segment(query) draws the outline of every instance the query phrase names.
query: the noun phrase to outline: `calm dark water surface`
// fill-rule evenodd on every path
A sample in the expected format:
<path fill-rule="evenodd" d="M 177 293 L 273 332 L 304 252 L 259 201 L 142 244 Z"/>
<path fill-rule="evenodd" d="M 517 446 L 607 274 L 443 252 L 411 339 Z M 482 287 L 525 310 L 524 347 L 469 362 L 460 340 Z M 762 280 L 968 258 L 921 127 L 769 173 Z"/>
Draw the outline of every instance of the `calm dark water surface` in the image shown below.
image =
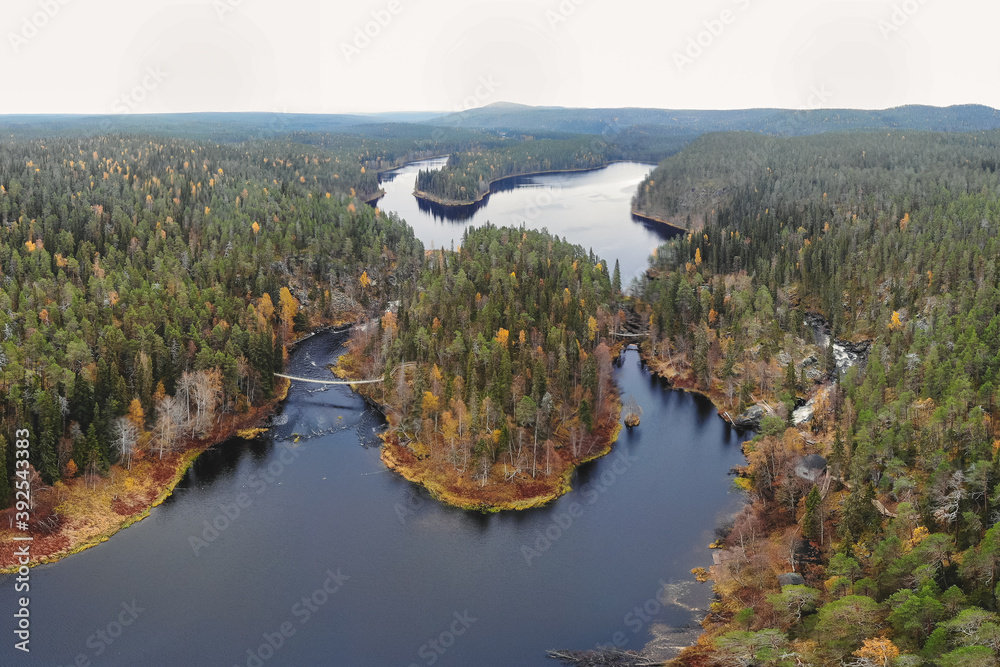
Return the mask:
<path fill-rule="evenodd" d="M 198 461 L 170 499 L 148 518 L 89 551 L 31 570 L 32 653 L 27 661 L 12 649 L 13 578 L 0 576 L 0 609 L 6 610 L 0 664 L 72 664 L 81 656 L 95 665 L 200 665 L 469 666 L 556 665 L 543 654 L 550 648 L 581 649 L 614 642 L 641 649 L 654 622 L 682 625 L 693 619 L 687 610 L 656 601 L 665 585 L 690 588 L 684 602 L 705 607 L 708 585 L 689 584 L 691 567 L 708 565 L 715 518 L 738 507 L 739 498 L 729 494 L 729 467 L 743 463 L 738 436 L 701 397 L 667 390 L 641 367 L 636 351 L 627 351 L 615 373 L 623 394 L 633 394 L 645 411 L 640 427 L 624 431 L 611 454 L 579 470 L 570 493 L 542 509 L 493 515 L 467 513 L 441 505 L 416 486 L 383 469 L 377 444 L 383 420 L 345 387 L 295 384 L 269 435 L 260 442 L 233 441 L 211 448 Z M 608 220 L 604 242 L 597 242 L 597 202 L 575 194 L 539 214 L 537 223 L 611 258 L 623 234 L 652 234 L 629 219 L 624 193 Z M 626 180 L 642 178 L 644 166 L 615 165 L 599 173 L 540 178 L 525 191 L 550 187 L 574 193 L 582 180 L 593 193 L 624 191 Z M 326 333 L 307 340 L 292 354 L 292 375 L 329 378 L 323 366 L 337 357 L 344 335 Z M 419 211 L 399 211 L 425 240 L 432 231 L 443 245 L 464 227 Z M 515 190 L 494 195 L 476 215 L 488 213 L 508 195 L 526 196 Z M 572 223 L 583 229 L 583 240 L 561 225 Z M 392 188 L 380 206 L 391 209 Z M 622 261 L 623 276 L 637 270 Z"/>
<path fill-rule="evenodd" d="M 615 259 L 619 260 L 624 284 L 647 269 L 647 260 L 652 250 L 679 232 L 665 225 L 643 222 L 631 215 L 631 200 L 639 184 L 655 165 L 629 162 L 612 164 L 603 169 L 586 172 L 553 174 L 506 179 L 495 186 L 491 194 L 477 205 L 462 208 L 444 207 L 412 197 L 416 176 L 420 169 L 439 169 L 448 161 L 444 158 L 414 163 L 384 175 L 382 186 L 386 193 L 376 204 L 379 208 L 396 212 L 412 226 L 427 248 L 449 248 L 452 242 L 459 247 L 464 230 L 470 226 L 480 226 L 488 221 L 498 226 L 508 225 L 547 228 L 550 232 L 593 251 L 613 267 Z"/>

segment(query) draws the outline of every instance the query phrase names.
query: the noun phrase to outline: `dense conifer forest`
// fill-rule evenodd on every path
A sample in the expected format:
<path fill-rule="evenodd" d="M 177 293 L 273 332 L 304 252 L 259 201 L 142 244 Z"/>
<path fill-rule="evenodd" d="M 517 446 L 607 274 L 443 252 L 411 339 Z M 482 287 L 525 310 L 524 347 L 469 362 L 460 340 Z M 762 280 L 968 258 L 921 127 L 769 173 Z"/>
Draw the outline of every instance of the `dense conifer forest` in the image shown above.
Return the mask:
<path fill-rule="evenodd" d="M 409 281 L 421 264 L 423 248 L 405 224 L 361 203 L 360 195 L 378 190 L 377 178 L 359 159 L 358 147 L 336 151 L 279 141 L 220 145 L 130 134 L 106 137 L 9 140 L 0 145 L 0 273 L 0 406 L 1 499 L 7 501 L 11 476 L 39 476 L 43 486 L 85 475 L 96 480 L 114 464 L 129 466 L 135 458 L 162 456 L 211 430 L 218 414 L 243 412 L 271 398 L 288 344 L 300 332 L 322 323 L 361 317 L 367 307 L 385 299 L 393 283 Z M 31 429 L 30 467 L 16 466 L 10 446 L 15 429 Z"/>
<path fill-rule="evenodd" d="M 706 135 L 659 166 L 640 187 L 635 201 L 641 210 L 690 222 L 692 232 L 660 249 L 636 296 L 653 334 L 644 351 L 652 364 L 708 393 L 732 416 L 756 402 L 767 408 L 757 437 L 745 447 L 749 464 L 737 481 L 751 500 L 743 512 L 719 528 L 718 559 L 712 573 L 719 598 L 705 624 L 708 631 L 689 661 L 728 665 L 881 664 L 996 665 L 1000 643 L 996 573 L 1000 558 L 1000 462 L 996 429 L 1000 362 L 1000 295 L 996 272 L 1000 211 L 997 133 L 945 135 L 915 132 L 872 132 L 783 139 L 747 134 Z M 848 369 L 834 357 L 834 340 L 862 352 Z M 824 475 L 802 474 L 803 455 L 826 456 Z M 794 411 L 807 398 L 813 399 L 809 415 Z M 832 336 L 824 337 L 820 316 L 830 324 Z"/>

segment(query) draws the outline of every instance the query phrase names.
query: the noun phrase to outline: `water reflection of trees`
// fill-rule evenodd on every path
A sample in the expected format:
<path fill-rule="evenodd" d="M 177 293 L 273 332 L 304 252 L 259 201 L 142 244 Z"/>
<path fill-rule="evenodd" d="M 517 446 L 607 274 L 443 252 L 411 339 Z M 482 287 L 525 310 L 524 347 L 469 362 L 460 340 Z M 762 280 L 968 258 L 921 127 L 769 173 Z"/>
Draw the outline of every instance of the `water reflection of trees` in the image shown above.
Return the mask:
<path fill-rule="evenodd" d="M 234 478 L 244 460 L 252 461 L 252 465 L 257 468 L 263 467 L 269 460 L 275 443 L 269 438 L 261 438 L 250 440 L 239 438 L 233 438 L 209 448 L 195 460 L 177 487 L 188 493 L 208 493 L 219 481 Z M 171 494 L 163 503 L 168 504 L 176 501 L 176 494 Z"/>

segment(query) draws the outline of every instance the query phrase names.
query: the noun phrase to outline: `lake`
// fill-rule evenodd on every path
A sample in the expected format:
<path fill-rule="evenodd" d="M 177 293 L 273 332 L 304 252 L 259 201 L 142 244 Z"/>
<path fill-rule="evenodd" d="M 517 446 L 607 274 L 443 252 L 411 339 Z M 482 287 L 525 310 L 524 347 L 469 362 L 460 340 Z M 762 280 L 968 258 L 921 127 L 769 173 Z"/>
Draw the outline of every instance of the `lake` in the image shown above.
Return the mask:
<path fill-rule="evenodd" d="M 460 207 L 446 207 L 412 196 L 418 171 L 422 169 L 441 169 L 447 161 L 446 157 L 413 163 L 397 170 L 383 174 L 381 183 L 386 194 L 375 203 L 379 208 L 397 213 L 413 227 L 416 235 L 429 248 L 450 248 L 452 243 L 460 245 L 463 232 L 468 226 L 480 226 L 488 221 L 498 226 L 508 225 L 541 228 L 593 251 L 613 267 L 615 259 L 619 259 L 624 286 L 647 269 L 649 254 L 660 244 L 678 235 L 679 231 L 666 225 L 644 221 L 631 215 L 631 200 L 639 184 L 656 165 L 630 162 L 614 163 L 605 168 L 586 172 L 564 173 L 508 178 L 494 185 L 494 191 L 478 204 Z"/>

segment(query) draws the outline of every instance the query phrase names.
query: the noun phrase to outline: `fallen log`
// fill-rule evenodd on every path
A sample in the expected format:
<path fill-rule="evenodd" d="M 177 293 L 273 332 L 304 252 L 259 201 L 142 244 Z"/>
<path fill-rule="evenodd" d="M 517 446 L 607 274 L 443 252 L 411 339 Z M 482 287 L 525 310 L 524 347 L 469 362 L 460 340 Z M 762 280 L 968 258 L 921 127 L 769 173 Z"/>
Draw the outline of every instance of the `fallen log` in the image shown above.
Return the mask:
<path fill-rule="evenodd" d="M 884 516 L 891 518 L 896 518 L 897 514 L 890 511 L 879 501 L 876 499 L 872 499 L 872 503 L 877 510 Z"/>

